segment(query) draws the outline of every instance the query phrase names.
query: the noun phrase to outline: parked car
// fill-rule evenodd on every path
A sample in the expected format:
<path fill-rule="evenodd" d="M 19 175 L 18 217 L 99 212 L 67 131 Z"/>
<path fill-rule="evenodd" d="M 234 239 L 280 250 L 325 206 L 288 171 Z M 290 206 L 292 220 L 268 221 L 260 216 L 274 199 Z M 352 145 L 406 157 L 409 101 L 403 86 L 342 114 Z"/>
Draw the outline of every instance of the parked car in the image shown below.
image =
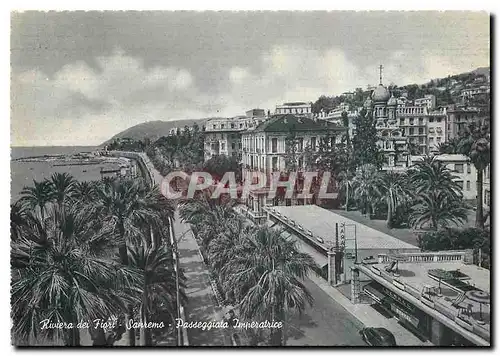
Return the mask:
<path fill-rule="evenodd" d="M 397 346 L 394 335 L 388 330 L 384 328 L 378 328 L 368 327 L 361 330 L 360 334 L 364 342 L 371 346 Z"/>

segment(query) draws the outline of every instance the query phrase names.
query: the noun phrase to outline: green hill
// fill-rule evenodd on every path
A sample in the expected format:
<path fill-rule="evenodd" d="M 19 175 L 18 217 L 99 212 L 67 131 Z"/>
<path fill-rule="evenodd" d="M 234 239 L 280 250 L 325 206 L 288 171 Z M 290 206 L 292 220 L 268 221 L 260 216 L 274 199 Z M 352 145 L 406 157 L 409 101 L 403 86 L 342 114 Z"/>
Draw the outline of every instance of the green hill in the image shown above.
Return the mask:
<path fill-rule="evenodd" d="M 164 121 L 152 121 L 139 124 L 131 127 L 115 135 L 107 141 L 102 143 L 101 146 L 111 143 L 114 139 L 121 138 L 130 138 L 136 140 L 141 140 L 148 138 L 154 141 L 160 137 L 168 135 L 171 129 L 176 127 L 179 128 L 196 123 L 201 127 L 207 119 L 200 119 L 198 120 L 186 120 Z"/>

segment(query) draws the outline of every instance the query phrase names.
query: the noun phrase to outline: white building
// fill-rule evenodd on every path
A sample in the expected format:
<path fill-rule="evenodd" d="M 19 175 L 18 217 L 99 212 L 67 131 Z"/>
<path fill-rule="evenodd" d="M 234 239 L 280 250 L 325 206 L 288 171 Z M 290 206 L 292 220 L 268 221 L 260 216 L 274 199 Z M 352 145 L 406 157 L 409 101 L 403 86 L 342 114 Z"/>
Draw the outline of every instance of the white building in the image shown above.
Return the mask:
<path fill-rule="evenodd" d="M 275 114 L 285 114 L 304 115 L 310 117 L 312 116 L 312 102 L 291 102 L 289 103 L 285 103 L 281 105 L 277 105 L 275 110 Z"/>
<path fill-rule="evenodd" d="M 424 106 L 431 110 L 435 108 L 436 106 L 436 98 L 435 96 L 431 94 L 427 94 L 422 98 L 415 99 L 414 102 L 415 106 Z"/>
<path fill-rule="evenodd" d="M 259 117 L 238 116 L 231 118 L 219 118 L 209 119 L 206 123 L 204 132 L 205 136 L 204 140 L 205 146 L 205 161 L 208 160 L 215 155 L 221 155 L 232 156 L 241 159 L 241 150 L 242 148 L 241 133 L 247 129 L 256 127 L 267 119 L 265 116 Z"/>

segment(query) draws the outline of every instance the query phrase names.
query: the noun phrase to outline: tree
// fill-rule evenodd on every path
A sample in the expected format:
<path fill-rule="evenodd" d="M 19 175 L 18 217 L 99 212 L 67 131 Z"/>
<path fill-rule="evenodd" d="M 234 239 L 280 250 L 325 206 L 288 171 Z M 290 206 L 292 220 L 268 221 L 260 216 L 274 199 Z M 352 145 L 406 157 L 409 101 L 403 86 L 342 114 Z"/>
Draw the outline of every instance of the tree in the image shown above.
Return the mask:
<path fill-rule="evenodd" d="M 393 172 L 388 172 L 383 175 L 381 187 L 381 193 L 384 199 L 387 206 L 387 219 L 386 223 L 388 228 L 392 228 L 393 224 L 393 219 L 397 208 L 409 200 L 410 196 L 408 189 L 408 182 L 404 174 L 397 173 Z"/>
<path fill-rule="evenodd" d="M 384 161 L 383 153 L 379 149 L 377 145 L 378 138 L 377 137 L 377 130 L 375 126 L 375 120 L 367 115 L 366 109 L 363 109 L 354 120 L 355 132 L 352 139 L 353 151 L 353 157 L 354 165 L 357 167 L 367 164 L 371 164 L 379 168 L 381 167 Z"/>
<path fill-rule="evenodd" d="M 452 175 L 451 169 L 449 169 L 435 156 L 425 156 L 422 161 L 418 161 L 409 169 L 409 177 L 416 195 L 428 192 L 443 192 L 446 197 L 452 200 L 461 200 L 463 195 L 460 185 L 455 180 L 459 177 Z"/>
<path fill-rule="evenodd" d="M 363 214 L 370 212 L 371 214 L 375 214 L 375 206 L 381 196 L 381 188 L 383 184 L 381 174 L 373 164 L 366 164 L 359 167 L 353 180 L 354 192 L 354 197 L 359 203 Z"/>
<path fill-rule="evenodd" d="M 120 180 L 111 182 L 102 186 L 98 191 L 98 201 L 97 199 L 95 210 L 104 221 L 114 227 L 118 233 L 119 241 L 119 253 L 121 262 L 124 266 L 128 265 L 128 247 L 134 240 L 139 241 L 145 244 L 149 242 L 151 238 L 151 233 L 144 233 L 144 226 L 152 225 L 157 226 L 161 223 L 160 216 L 159 194 L 157 188 L 149 189 L 142 187 L 137 181 L 127 180 Z M 130 346 L 135 346 L 135 330 L 131 327 L 128 331 Z M 129 305 L 128 318 L 133 319 L 134 313 L 131 305 Z M 163 224 L 168 223 L 163 220 Z"/>
<path fill-rule="evenodd" d="M 432 229 L 437 229 L 441 227 L 447 226 L 451 223 L 459 224 L 461 222 L 466 221 L 466 210 L 463 205 L 462 198 L 463 194 L 461 188 L 456 181 L 456 176 L 452 175 L 451 171 L 440 161 L 435 157 L 426 156 L 422 161 L 418 161 L 409 171 L 409 178 L 411 182 L 411 189 L 416 203 L 412 208 L 410 215 L 410 221 L 413 227 L 420 228 L 427 226 Z"/>
<path fill-rule="evenodd" d="M 215 180 L 220 181 L 227 172 L 232 172 L 235 174 L 235 178 L 236 182 L 241 182 L 241 167 L 239 162 L 236 157 L 229 157 L 225 155 L 217 155 L 212 157 L 207 161 L 203 165 L 203 170 L 211 174 Z"/>
<path fill-rule="evenodd" d="M 428 227 L 429 229 L 436 230 L 442 227 L 446 227 L 453 223 L 457 225 L 466 221 L 467 221 L 467 212 L 461 200 L 451 199 L 442 191 L 440 192 L 430 192 L 420 193 L 416 199 L 416 203 L 412 208 L 410 215 L 410 222 L 413 227 L 417 229 Z"/>
<path fill-rule="evenodd" d="M 468 127 L 466 131 L 459 136 L 460 140 L 458 147 L 460 152 L 468 157 L 475 166 L 477 173 L 477 188 L 476 203 L 477 207 L 476 212 L 476 219 L 475 226 L 483 229 L 485 220 L 483 216 L 483 201 L 482 197 L 483 185 L 483 173 L 484 171 L 490 163 L 491 159 L 490 134 L 490 129 L 489 124 L 480 122 L 478 123 L 471 123 Z"/>
<path fill-rule="evenodd" d="M 46 180 L 39 182 L 33 180 L 33 187 L 24 187 L 20 194 L 21 195 L 20 202 L 22 204 L 27 208 L 39 213 L 43 221 L 45 214 L 45 208 L 46 204 L 52 200 L 52 193 L 50 183 Z"/>
<path fill-rule="evenodd" d="M 171 250 L 168 250 L 166 245 L 156 246 L 146 246 L 142 244 L 133 244 L 128 247 L 129 259 L 129 265 L 135 269 L 141 271 L 142 289 L 141 301 L 139 307 L 142 323 L 146 324 L 151 321 L 153 315 L 156 317 L 154 322 L 164 321 L 166 325 L 171 324 L 173 329 L 177 318 L 176 281 L 176 274 L 174 268 L 174 262 Z M 151 329 L 145 328 L 141 329 L 142 346 L 153 346 Z M 180 276 L 180 288 L 184 287 L 184 278 L 182 274 Z M 181 288 L 181 297 L 185 302 L 186 296 Z M 165 313 L 169 318 L 161 318 Z"/>
<path fill-rule="evenodd" d="M 286 344 L 286 334 L 287 316 L 294 310 L 302 312 L 307 303 L 312 304 L 313 299 L 310 293 L 301 281 L 310 271 L 316 267 L 315 263 L 309 255 L 298 251 L 295 241 L 281 237 L 281 232 L 261 225 L 251 236 L 245 237 L 230 262 L 222 268 L 228 276 L 225 287 L 234 289 L 236 299 L 239 303 L 241 314 L 248 319 L 283 321 L 284 329 L 272 329 L 271 334 L 271 344 L 277 346 Z"/>
<path fill-rule="evenodd" d="M 75 192 L 75 186 L 77 182 L 75 180 L 70 174 L 66 173 L 54 173 L 50 178 L 49 183 L 50 181 L 51 195 L 52 199 L 60 206 L 69 202 L 72 198 Z"/>
<path fill-rule="evenodd" d="M 67 346 L 80 346 L 80 329 L 75 326 L 82 320 L 93 320 L 120 313 L 127 302 L 133 302 L 136 297 L 134 290 L 139 289 L 138 275 L 135 271 L 114 261 L 109 255 L 115 242 L 113 229 L 99 224 L 86 213 L 79 210 L 75 207 L 60 207 L 55 205 L 43 221 L 39 220 L 37 225 L 43 225 L 47 238 L 47 243 L 41 245 L 28 235 L 38 233 L 29 229 L 25 231 L 26 236 L 13 242 L 11 252 L 12 280 L 11 299 L 13 326 L 13 331 L 16 338 L 27 341 L 31 337 L 46 336 L 56 341 L 62 338 Z M 73 327 L 61 329 L 55 328 L 41 329 L 42 320 L 48 320 L 52 323 L 72 323 Z"/>

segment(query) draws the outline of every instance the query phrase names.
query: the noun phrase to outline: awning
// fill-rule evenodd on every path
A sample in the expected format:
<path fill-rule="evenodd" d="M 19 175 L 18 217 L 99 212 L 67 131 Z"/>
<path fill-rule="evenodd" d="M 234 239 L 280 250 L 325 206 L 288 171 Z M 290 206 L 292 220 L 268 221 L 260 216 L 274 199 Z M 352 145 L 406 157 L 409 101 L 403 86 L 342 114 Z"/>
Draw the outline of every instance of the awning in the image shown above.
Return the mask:
<path fill-rule="evenodd" d="M 374 287 L 373 283 L 370 283 L 363 288 L 363 292 L 373 299 L 375 301 L 380 303 L 386 296 L 376 288 Z"/>

